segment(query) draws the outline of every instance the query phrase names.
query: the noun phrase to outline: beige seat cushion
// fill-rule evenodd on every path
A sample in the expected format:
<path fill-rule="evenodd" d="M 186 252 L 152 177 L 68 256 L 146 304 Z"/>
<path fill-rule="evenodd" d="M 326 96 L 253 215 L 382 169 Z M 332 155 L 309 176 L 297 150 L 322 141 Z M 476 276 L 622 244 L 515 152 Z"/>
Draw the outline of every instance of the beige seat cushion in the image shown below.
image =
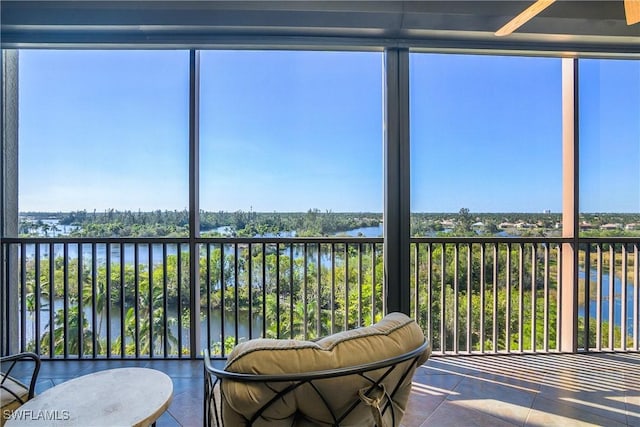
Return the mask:
<path fill-rule="evenodd" d="M 0 373 L 0 378 L 4 380 L 4 381 L 0 387 L 0 401 L 1 405 L 0 410 L 1 413 L 0 418 L 0 426 L 3 426 L 6 420 L 12 412 L 23 404 L 28 398 L 28 387 L 11 377 L 5 377 L 4 373 Z M 20 400 L 15 397 L 17 395 Z"/>
<path fill-rule="evenodd" d="M 425 337 L 417 323 L 402 313 L 391 313 L 375 325 L 338 333 L 315 342 L 291 340 L 257 339 L 242 343 L 235 347 L 228 359 L 225 370 L 240 373 L 263 374 L 278 374 L 301 373 L 355 366 L 391 358 L 409 352 L 423 344 Z M 263 424 L 289 426 L 332 425 L 333 419 L 319 395 L 323 395 L 327 405 L 341 414 L 354 402 L 359 401 L 358 390 L 370 386 L 370 381 L 356 375 L 313 382 L 316 389 L 307 384 L 282 397 L 264 413 L 263 417 L 254 426 Z M 222 407 L 225 425 L 246 425 L 246 420 L 278 391 L 286 387 L 290 383 L 247 383 L 224 381 L 221 389 L 225 397 Z M 394 398 L 395 413 L 403 415 L 410 391 L 412 372 L 405 378 L 400 377 L 404 369 L 398 369 L 382 381 L 388 393 L 396 392 Z M 365 405 L 360 405 L 342 424 L 344 426 L 371 426 L 371 409 Z M 391 423 L 392 411 L 386 411 L 387 425 L 399 425 L 399 419 Z M 427 359 L 429 353 L 425 353 L 420 363 Z"/>

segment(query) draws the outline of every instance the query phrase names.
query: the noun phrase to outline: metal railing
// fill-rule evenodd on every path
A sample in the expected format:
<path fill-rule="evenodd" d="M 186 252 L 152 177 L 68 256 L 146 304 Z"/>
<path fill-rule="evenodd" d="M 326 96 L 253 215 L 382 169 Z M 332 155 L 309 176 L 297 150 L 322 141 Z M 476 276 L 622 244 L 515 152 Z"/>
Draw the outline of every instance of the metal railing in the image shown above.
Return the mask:
<path fill-rule="evenodd" d="M 384 314 L 383 240 L 379 238 L 342 237 L 324 238 L 128 238 L 3 238 L 4 279 L 9 285 L 1 296 L 6 302 L 18 304 L 17 316 L 3 319 L 7 329 L 16 330 L 20 350 L 31 350 L 50 358 L 165 358 L 199 357 L 202 348 L 209 348 L 214 357 L 223 357 L 240 341 L 260 337 L 311 339 L 375 322 Z M 411 311 L 427 335 L 436 354 L 476 354 L 512 352 L 559 352 L 563 246 L 573 240 L 557 238 L 434 238 L 411 239 Z M 576 288 L 578 299 L 578 347 L 584 351 L 640 349 L 639 242 L 631 239 L 580 239 Z"/>
<path fill-rule="evenodd" d="M 200 248 L 201 270 L 201 304 L 206 327 L 202 334 L 213 355 L 225 356 L 235 344 L 241 340 L 258 337 L 301 339 L 314 339 L 336 332 L 370 324 L 381 318 L 383 313 L 382 239 L 376 238 L 295 238 L 203 239 Z"/>
<path fill-rule="evenodd" d="M 580 347 L 594 351 L 613 351 L 640 350 L 640 243 L 638 239 L 624 238 L 609 239 L 601 238 L 584 238 L 581 242 L 579 261 L 581 266 L 578 284 L 578 293 L 582 316 L 579 319 L 579 330 L 578 341 Z"/>
<path fill-rule="evenodd" d="M 18 303 L 18 318 L 6 318 L 8 329 L 17 328 L 20 350 L 31 350 L 50 358 L 177 358 L 198 356 L 203 347 L 210 348 L 213 355 L 223 357 L 240 341 L 260 337 L 311 339 L 339 331 L 373 323 L 383 316 L 382 238 L 197 238 L 193 255 L 189 239 L 40 238 L 3 239 L 5 265 L 4 280 L 11 284 L 1 298 Z M 193 324 L 200 328 L 200 342 L 193 342 Z M 191 262 L 197 263 L 198 277 L 191 277 Z"/>
<path fill-rule="evenodd" d="M 543 352 L 558 351 L 560 347 L 559 326 L 559 302 L 562 276 L 559 272 L 562 256 L 562 239 L 532 238 L 414 238 L 412 248 L 412 303 L 413 315 L 426 332 L 435 354 L 460 354 L 514 352 Z"/>

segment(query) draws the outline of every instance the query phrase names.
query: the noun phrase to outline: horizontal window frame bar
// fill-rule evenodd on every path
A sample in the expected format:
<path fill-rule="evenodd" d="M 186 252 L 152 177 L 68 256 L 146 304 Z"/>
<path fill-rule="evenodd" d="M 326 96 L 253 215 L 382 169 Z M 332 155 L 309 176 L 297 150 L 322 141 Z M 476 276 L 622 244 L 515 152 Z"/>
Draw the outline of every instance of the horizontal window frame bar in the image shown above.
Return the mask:
<path fill-rule="evenodd" d="M 402 48 L 421 53 L 434 53 L 529 56 L 622 59 L 640 59 L 640 44 L 637 37 L 620 37 L 610 41 L 605 37 L 597 41 L 554 40 L 542 41 L 528 38 L 526 34 L 517 39 L 495 40 L 493 34 L 480 32 L 469 35 L 464 34 L 458 35 L 439 32 L 427 36 L 399 37 L 372 34 L 368 36 L 336 34 L 296 34 L 285 31 L 279 33 L 255 31 L 234 32 L 207 31 L 113 30 L 104 29 L 96 30 L 44 30 L 40 29 L 14 30 L 3 28 L 0 40 L 2 49 L 43 49 L 170 50 L 309 50 L 336 51 L 369 51 L 380 52 L 392 48 Z"/>

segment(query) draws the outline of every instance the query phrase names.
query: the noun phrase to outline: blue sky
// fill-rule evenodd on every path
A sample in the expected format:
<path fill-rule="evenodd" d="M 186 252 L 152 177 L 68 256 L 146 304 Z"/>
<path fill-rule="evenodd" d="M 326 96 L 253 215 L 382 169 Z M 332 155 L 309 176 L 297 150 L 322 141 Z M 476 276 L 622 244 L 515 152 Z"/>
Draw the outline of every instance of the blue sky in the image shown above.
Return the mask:
<path fill-rule="evenodd" d="M 311 208 L 337 211 L 382 211 L 382 53 L 376 52 L 203 51 L 201 57 L 200 174 L 201 208 L 206 210 L 305 211 Z M 188 205 L 188 51 L 20 51 L 20 137 L 19 210 L 29 211 L 186 209 Z M 464 206 L 474 212 L 536 212 L 561 210 L 561 63 L 560 59 L 422 54 L 411 54 L 411 142 L 412 210 L 416 212 L 456 212 Z M 581 64 L 581 173 L 583 211 L 640 212 L 640 61 L 588 61 Z"/>

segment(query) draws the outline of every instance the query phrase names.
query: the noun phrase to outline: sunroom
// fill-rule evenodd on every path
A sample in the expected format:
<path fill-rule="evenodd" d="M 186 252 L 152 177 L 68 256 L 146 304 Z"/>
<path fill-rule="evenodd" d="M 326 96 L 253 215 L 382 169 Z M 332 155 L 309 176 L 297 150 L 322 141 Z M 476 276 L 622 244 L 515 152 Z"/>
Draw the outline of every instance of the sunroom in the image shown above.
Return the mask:
<path fill-rule="evenodd" d="M 375 323 L 388 313 L 400 311 L 415 319 L 431 345 L 432 356 L 416 373 L 405 425 L 564 425 L 568 422 L 633 425 L 640 423 L 639 355 L 640 340 L 640 146 L 640 24 L 626 24 L 625 1 L 553 2 L 506 37 L 495 33 L 533 2 L 435 1 L 192 1 L 2 1 L 2 82 L 0 354 L 35 352 L 44 360 L 37 392 L 82 374 L 122 366 L 152 366 L 172 376 L 175 400 L 157 425 L 202 424 L 202 353 L 205 348 L 222 364 L 236 344 L 259 337 L 310 340 Z"/>

